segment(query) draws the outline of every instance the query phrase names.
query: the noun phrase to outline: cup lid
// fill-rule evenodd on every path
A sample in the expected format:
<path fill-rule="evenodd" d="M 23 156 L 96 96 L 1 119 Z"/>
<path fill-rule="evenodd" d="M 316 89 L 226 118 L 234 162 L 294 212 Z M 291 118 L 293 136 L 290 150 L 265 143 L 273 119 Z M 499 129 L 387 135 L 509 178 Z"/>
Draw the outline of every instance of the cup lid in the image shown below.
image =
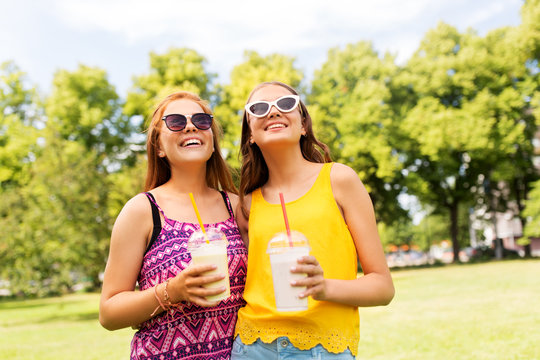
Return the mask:
<path fill-rule="evenodd" d="M 223 242 L 228 243 L 227 238 L 223 232 L 216 228 L 206 228 L 206 236 L 201 230 L 197 230 L 192 233 L 187 242 L 188 249 L 192 249 L 199 248 L 208 244 L 222 244 Z"/>
<path fill-rule="evenodd" d="M 275 253 L 283 251 L 285 249 L 293 247 L 294 248 L 309 248 L 309 243 L 307 238 L 301 233 L 297 231 L 291 231 L 290 239 L 286 232 L 282 232 L 275 234 L 272 238 L 268 243 L 267 249 L 267 253 Z"/>

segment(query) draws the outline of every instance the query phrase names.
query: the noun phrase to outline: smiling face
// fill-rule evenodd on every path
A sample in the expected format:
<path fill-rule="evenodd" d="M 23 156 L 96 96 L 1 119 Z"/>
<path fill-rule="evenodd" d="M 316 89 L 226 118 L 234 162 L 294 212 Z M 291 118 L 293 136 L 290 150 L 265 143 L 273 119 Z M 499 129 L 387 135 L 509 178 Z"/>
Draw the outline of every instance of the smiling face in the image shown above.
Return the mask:
<path fill-rule="evenodd" d="M 166 157 L 171 167 L 175 164 L 181 164 L 187 162 L 198 162 L 205 163 L 211 156 L 214 150 L 212 129 L 204 130 L 200 130 L 191 123 L 191 115 L 198 113 L 204 113 L 203 108 L 195 102 L 187 99 L 179 99 L 171 102 L 167 105 L 164 111 L 163 116 L 171 114 L 181 114 L 187 116 L 188 120 L 186 126 L 183 130 L 174 132 L 168 129 L 162 120 L 160 131 L 158 156 L 162 157 Z"/>
<path fill-rule="evenodd" d="M 299 106 L 289 112 L 282 112 L 273 105 L 264 117 L 256 117 L 252 115 L 248 115 L 249 126 L 251 133 L 251 137 L 250 142 L 255 143 L 262 149 L 267 145 L 286 142 L 298 144 L 300 140 L 301 135 L 305 135 L 305 130 L 302 123 L 302 117 Z M 283 96 L 293 94 L 287 89 L 278 85 L 267 85 L 255 91 L 249 99 L 250 103 L 261 100 L 266 101 L 273 101 Z"/>

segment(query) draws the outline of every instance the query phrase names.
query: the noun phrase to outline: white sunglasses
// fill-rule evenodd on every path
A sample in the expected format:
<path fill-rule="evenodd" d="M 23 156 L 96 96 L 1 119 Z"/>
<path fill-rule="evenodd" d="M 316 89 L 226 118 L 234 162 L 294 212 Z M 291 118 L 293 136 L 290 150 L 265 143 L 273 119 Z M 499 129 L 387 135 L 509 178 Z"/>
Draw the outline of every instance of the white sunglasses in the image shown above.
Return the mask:
<path fill-rule="evenodd" d="M 258 117 L 263 117 L 267 115 L 270 111 L 271 107 L 274 106 L 280 111 L 285 113 L 293 111 L 297 107 L 299 103 L 300 99 L 298 95 L 285 95 L 273 101 L 264 101 L 262 100 L 248 103 L 245 107 L 246 112 L 253 116 Z"/>

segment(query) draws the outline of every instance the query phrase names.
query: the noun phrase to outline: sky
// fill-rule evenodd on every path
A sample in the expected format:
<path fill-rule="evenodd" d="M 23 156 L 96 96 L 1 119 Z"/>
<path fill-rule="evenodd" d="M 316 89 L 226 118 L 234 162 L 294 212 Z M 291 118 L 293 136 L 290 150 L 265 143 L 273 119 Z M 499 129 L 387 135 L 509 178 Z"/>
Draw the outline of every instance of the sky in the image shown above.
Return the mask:
<path fill-rule="evenodd" d="M 404 63 L 418 47 L 423 36 L 441 20 L 463 32 L 472 27 L 482 36 L 492 29 L 519 25 L 522 0 L 333 0 L 329 1 L 279 0 L 265 1 L 241 0 L 0 0 L 0 63 L 12 60 L 42 92 L 48 92 L 55 72 L 60 69 L 75 71 L 79 64 L 102 68 L 107 71 L 109 80 L 116 88 L 119 95 L 124 98 L 132 83 L 132 77 L 149 73 L 149 52 L 165 53 L 172 47 L 192 48 L 207 59 L 207 71 L 217 74 L 217 81 L 223 84 L 228 83 L 230 73 L 234 66 L 244 61 L 244 50 L 255 50 L 262 56 L 278 53 L 296 58 L 295 66 L 302 70 L 308 80 L 326 60 L 328 50 L 365 40 L 372 42 L 375 49 L 381 54 L 389 52 L 397 56 L 398 63 Z"/>

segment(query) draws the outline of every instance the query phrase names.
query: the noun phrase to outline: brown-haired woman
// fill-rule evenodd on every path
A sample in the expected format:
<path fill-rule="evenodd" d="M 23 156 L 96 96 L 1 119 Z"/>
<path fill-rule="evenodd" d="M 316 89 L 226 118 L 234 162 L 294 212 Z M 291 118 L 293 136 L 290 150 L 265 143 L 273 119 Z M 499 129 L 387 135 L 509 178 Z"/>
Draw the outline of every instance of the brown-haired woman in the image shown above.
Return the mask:
<path fill-rule="evenodd" d="M 247 304 L 239 311 L 231 359 L 279 359 L 285 355 L 295 359 L 327 358 L 332 359 L 352 359 L 357 353 L 359 337 L 358 306 L 388 305 L 394 294 L 394 288 L 378 234 L 371 199 L 355 171 L 346 165 L 331 162 L 327 147 L 315 138 L 309 113 L 294 89 L 279 81 L 259 84 L 249 95 L 243 118 L 241 147 L 242 161 L 239 214 L 239 225 L 249 248 L 248 269 L 244 298 Z M 285 230 L 279 192 L 285 197 L 290 228 L 304 234 L 309 239 L 310 255 L 301 257 L 291 269 L 292 273 L 304 273 L 306 277 L 291 282 L 291 286 L 306 287 L 298 297 L 308 299 L 307 310 L 284 312 L 276 308 L 270 260 L 266 252 L 268 242 L 274 234 Z M 357 279 L 357 257 L 361 263 L 364 275 Z"/>
<path fill-rule="evenodd" d="M 238 309 L 244 304 L 242 297 L 245 279 L 246 252 L 233 211 L 239 202 L 229 169 L 221 155 L 218 141 L 220 130 L 207 103 L 194 94 L 187 92 L 178 92 L 170 95 L 158 104 L 149 127 L 147 142 L 148 165 L 145 190 L 128 201 L 118 216 L 112 231 L 110 251 L 105 273 L 100 305 L 100 322 L 106 329 L 113 330 L 131 326 L 138 328 L 131 343 L 131 359 L 187 358 L 192 359 L 225 358 L 230 354 Z M 225 278 L 224 274 L 208 275 L 204 273 L 216 269 L 216 265 L 193 265 L 185 244 L 190 235 L 200 227 L 188 193 L 193 193 L 206 228 L 217 228 L 226 233 L 231 297 L 219 302 L 209 301 L 205 297 L 222 293 L 225 288 L 206 285 Z M 138 282 L 139 290 L 134 290 Z"/>

